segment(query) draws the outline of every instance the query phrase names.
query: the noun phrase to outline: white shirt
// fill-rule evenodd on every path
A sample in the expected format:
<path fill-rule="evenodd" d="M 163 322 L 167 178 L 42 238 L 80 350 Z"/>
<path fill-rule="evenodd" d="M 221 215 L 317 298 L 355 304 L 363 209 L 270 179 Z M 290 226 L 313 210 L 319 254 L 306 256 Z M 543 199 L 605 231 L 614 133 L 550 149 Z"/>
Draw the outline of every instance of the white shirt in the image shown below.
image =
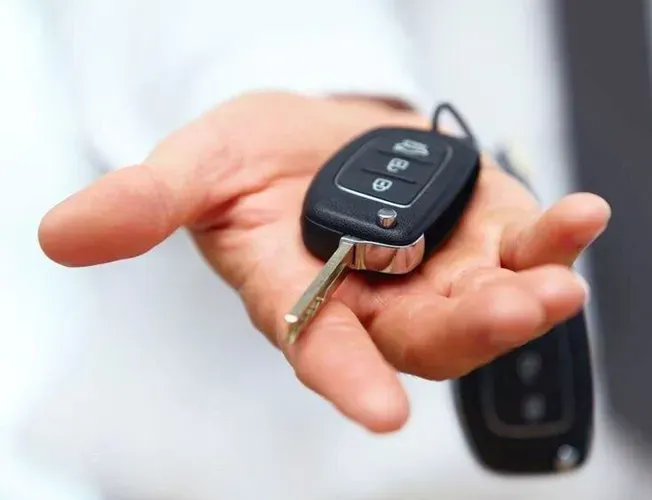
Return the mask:
<path fill-rule="evenodd" d="M 0 34 L 8 45 L 25 49 L 11 60 L 4 108 L 12 113 L 0 132 L 12 138 L 0 151 L 12 168 L 3 171 L 0 254 L 6 253 L 0 286 L 10 313 L 1 318 L 5 377 L 0 403 L 6 448 L 64 474 L 76 487 L 45 490 L 32 498 L 70 491 L 70 498 L 110 497 L 152 499 L 383 500 L 555 498 L 567 494 L 612 500 L 631 482 L 631 473 L 610 463 L 611 444 L 606 436 L 597 443 L 592 461 L 579 473 L 563 477 L 524 480 L 492 476 L 477 465 L 463 441 L 447 385 L 406 378 L 413 414 L 405 429 L 390 436 L 373 436 L 343 418 L 325 402 L 298 383 L 281 355 L 251 327 L 237 296 L 206 267 L 182 231 L 141 258 L 90 269 L 68 270 L 45 261 L 33 239 L 39 217 L 58 200 L 107 170 L 139 162 L 163 136 L 207 109 L 247 90 L 280 89 L 314 93 L 356 93 L 397 97 L 425 111 L 433 104 L 417 46 L 412 45 L 394 2 L 378 0 L 278 1 L 140 0 L 136 1 L 60 0 L 23 4 L 17 0 L 0 4 L 9 16 Z M 36 484 L 14 459 L 12 492 Z"/>

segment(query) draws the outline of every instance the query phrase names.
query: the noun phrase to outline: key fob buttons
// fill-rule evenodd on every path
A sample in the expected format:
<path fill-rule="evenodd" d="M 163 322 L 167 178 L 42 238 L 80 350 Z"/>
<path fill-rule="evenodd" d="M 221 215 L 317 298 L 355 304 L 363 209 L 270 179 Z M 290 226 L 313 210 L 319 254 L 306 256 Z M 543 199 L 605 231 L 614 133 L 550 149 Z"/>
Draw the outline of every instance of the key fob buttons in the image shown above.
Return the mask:
<path fill-rule="evenodd" d="M 573 403 L 572 372 L 570 368 L 572 361 L 564 325 L 559 325 L 556 335 L 545 335 L 523 347 L 507 354 L 498 362 L 480 369 L 484 388 L 482 406 L 488 426 L 495 434 L 506 437 L 521 438 L 562 434 L 569 429 L 573 421 Z"/>
<path fill-rule="evenodd" d="M 353 194 L 400 207 L 409 207 L 434 179 L 436 175 L 446 163 L 452 153 L 451 147 L 443 143 L 431 141 L 427 143 L 406 137 L 393 139 L 380 137 L 368 141 L 342 166 L 335 179 L 336 187 Z"/>

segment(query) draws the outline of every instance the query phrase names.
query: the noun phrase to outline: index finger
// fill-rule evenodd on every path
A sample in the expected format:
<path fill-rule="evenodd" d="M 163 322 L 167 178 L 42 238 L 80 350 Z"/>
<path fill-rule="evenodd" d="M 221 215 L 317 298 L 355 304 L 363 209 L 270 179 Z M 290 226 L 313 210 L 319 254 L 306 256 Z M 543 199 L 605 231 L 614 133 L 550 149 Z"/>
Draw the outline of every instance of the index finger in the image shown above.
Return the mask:
<path fill-rule="evenodd" d="M 284 317 L 319 270 L 319 263 L 307 258 L 304 248 L 291 242 L 283 246 L 282 258 L 259 267 L 239 289 L 248 311 L 258 329 L 269 334 L 270 340 L 282 350 L 295 371 L 297 378 L 305 385 L 328 400 L 343 414 L 374 432 L 387 432 L 396 430 L 404 424 L 408 416 L 408 401 L 395 369 L 385 360 L 351 308 L 334 296 L 325 303 L 295 343 L 289 346 L 286 341 L 287 326 Z M 351 280 L 343 282 L 342 287 L 353 293 L 357 281 Z"/>

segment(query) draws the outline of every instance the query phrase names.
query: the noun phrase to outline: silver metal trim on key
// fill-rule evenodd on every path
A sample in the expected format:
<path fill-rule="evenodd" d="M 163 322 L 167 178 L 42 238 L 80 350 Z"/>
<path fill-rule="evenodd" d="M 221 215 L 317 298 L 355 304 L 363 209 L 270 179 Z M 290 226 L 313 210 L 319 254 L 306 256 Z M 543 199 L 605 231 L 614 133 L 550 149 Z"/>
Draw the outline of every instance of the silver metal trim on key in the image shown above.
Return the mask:
<path fill-rule="evenodd" d="M 388 208 L 380 208 L 377 213 L 377 221 L 379 226 L 386 229 L 392 228 L 396 223 L 398 215 L 394 209 Z"/>
<path fill-rule="evenodd" d="M 397 246 L 385 245 L 374 242 L 365 241 L 345 236 L 340 241 L 353 243 L 355 248 L 353 258 L 349 266 L 353 270 L 365 270 L 398 275 L 408 273 L 416 268 L 423 260 L 425 249 L 425 240 L 423 235 L 414 242 L 405 246 Z"/>
<path fill-rule="evenodd" d="M 373 271 L 388 274 L 405 274 L 415 269 L 423 260 L 425 249 L 425 240 L 423 234 L 413 243 L 403 246 L 393 246 L 359 240 L 348 236 L 341 238 L 340 243 L 337 249 L 314 280 L 309 286 L 289 313 L 284 318 L 288 328 L 286 340 L 290 344 L 294 343 L 310 321 L 317 313 L 323 304 L 343 281 L 349 269 Z"/>

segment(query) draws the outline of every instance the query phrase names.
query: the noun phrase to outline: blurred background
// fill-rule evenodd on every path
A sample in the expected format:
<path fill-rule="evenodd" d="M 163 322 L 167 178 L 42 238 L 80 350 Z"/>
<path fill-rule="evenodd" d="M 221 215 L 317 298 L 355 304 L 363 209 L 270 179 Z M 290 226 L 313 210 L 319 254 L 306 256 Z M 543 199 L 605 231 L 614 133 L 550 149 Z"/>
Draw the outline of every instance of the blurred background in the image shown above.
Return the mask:
<path fill-rule="evenodd" d="M 86 121 L 82 117 L 75 72 L 60 40 L 94 29 L 74 23 L 90 19 L 99 26 L 107 21 L 101 1 L 0 0 L 0 500 L 155 500 L 316 498 L 385 500 L 554 498 L 645 499 L 652 497 L 652 392 L 652 341 L 648 329 L 652 205 L 649 201 L 652 143 L 652 94 L 651 75 L 652 2 L 597 0 L 414 0 L 397 2 L 394 14 L 419 52 L 415 71 L 434 100 L 451 100 L 463 111 L 487 148 L 513 144 L 528 163 L 540 196 L 546 205 L 573 189 L 592 190 L 606 197 L 615 210 L 612 225 L 579 266 L 594 287 L 589 312 L 598 381 L 598 411 L 593 455 L 587 465 L 577 473 L 551 478 L 503 478 L 479 468 L 463 441 L 447 385 L 407 380 L 415 415 L 401 437 L 391 436 L 373 441 L 353 427 L 341 428 L 340 416 L 323 417 L 331 409 L 298 386 L 283 361 L 251 328 L 237 297 L 208 272 L 184 234 L 178 234 L 141 259 L 90 269 L 71 270 L 54 265 L 42 255 L 35 237 L 39 220 L 51 206 L 100 175 L 104 167 L 89 147 Z M 274 415 L 259 416 L 278 393 L 289 394 L 301 418 L 289 423 Z M 67 40 L 69 53 L 96 53 L 97 69 L 110 50 L 85 46 L 86 38 L 73 36 Z M 335 451 L 310 444 L 317 433 L 338 444 Z M 94 130 L 115 125 L 116 115 L 98 121 L 96 108 Z M 141 16 L 152 3 L 136 1 L 126 7 Z M 205 14 L 219 29 L 219 14 L 207 0 Z M 68 9 L 99 12 L 85 18 L 66 17 Z M 114 98 L 109 86 L 99 95 L 108 110 Z M 219 318 L 207 313 L 217 307 L 231 315 Z M 252 387 L 259 388 L 246 404 L 241 396 Z M 307 459 L 278 458 L 278 450 L 294 450 L 286 456 Z M 244 437 L 235 430 L 249 427 L 257 430 Z M 282 462 L 285 475 L 267 464 Z"/>

